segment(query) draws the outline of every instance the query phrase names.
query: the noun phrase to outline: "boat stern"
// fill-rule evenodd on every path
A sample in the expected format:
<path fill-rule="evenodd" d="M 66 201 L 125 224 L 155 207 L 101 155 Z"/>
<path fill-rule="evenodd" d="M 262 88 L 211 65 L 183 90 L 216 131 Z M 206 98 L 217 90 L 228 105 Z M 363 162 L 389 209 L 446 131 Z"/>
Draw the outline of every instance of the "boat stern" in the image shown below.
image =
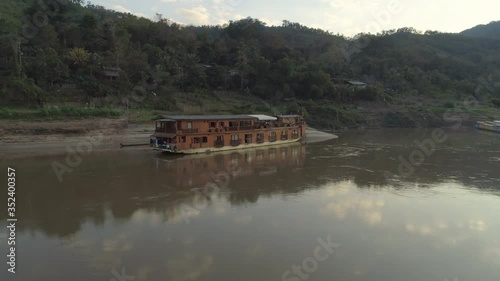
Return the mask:
<path fill-rule="evenodd" d="M 177 144 L 172 140 L 175 140 L 175 137 L 171 137 L 167 138 L 161 137 L 155 135 L 151 135 L 150 138 L 150 145 L 153 150 L 158 151 L 173 153 L 178 153 L 178 149 Z"/>

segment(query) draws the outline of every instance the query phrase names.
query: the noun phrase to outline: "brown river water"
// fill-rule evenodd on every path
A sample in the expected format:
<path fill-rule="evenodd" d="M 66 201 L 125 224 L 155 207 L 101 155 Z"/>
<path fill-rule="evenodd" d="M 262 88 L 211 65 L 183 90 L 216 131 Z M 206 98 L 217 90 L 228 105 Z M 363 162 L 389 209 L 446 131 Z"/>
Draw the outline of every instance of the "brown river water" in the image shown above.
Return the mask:
<path fill-rule="evenodd" d="M 80 280 L 122 281 L 159 280 L 171 281 L 276 280 L 451 281 L 500 281 L 500 136 L 469 129 L 436 131 L 432 129 L 381 130 L 343 132 L 338 139 L 217 154 L 175 157 L 142 150 L 94 151 L 68 167 L 66 155 L 1 159 L 2 182 L 6 183 L 6 172 L 8 165 L 16 169 L 16 274 L 8 273 L 7 208 L 2 202 L 0 225 L 1 280 L 39 281 Z M 53 166 L 68 168 L 57 176 Z M 7 183 L 0 201 L 7 202 Z"/>

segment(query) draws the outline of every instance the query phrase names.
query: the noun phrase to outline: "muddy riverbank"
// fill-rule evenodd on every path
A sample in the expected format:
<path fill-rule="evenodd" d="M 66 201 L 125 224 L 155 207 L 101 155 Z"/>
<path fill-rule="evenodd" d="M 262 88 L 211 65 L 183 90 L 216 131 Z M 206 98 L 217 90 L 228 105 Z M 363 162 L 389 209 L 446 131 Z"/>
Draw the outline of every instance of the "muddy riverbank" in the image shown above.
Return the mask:
<path fill-rule="evenodd" d="M 148 150 L 149 146 L 138 146 L 121 148 L 120 144 L 145 144 L 149 143 L 149 138 L 155 128 L 150 124 L 136 124 L 127 122 L 127 120 L 115 120 L 104 119 L 100 120 L 79 120 L 64 122 L 6 122 L 0 123 L 0 157 L 14 158 L 47 155 L 52 155 L 65 154 L 69 151 L 79 149 L 85 152 L 90 149 L 93 152 L 119 150 L 123 149 L 130 150 Z M 315 142 L 329 140 L 338 136 L 309 128 L 307 132 L 307 142 Z"/>

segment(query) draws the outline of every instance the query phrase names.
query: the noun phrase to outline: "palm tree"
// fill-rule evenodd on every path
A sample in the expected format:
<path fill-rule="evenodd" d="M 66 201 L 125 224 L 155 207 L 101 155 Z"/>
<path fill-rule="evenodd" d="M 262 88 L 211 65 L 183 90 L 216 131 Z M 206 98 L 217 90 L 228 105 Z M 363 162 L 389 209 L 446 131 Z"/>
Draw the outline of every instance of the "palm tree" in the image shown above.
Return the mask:
<path fill-rule="evenodd" d="M 89 60 L 91 56 L 89 52 L 82 48 L 80 48 L 74 47 L 76 48 L 72 48 L 69 52 L 69 58 L 73 61 L 73 65 L 80 67 L 86 65 Z"/>

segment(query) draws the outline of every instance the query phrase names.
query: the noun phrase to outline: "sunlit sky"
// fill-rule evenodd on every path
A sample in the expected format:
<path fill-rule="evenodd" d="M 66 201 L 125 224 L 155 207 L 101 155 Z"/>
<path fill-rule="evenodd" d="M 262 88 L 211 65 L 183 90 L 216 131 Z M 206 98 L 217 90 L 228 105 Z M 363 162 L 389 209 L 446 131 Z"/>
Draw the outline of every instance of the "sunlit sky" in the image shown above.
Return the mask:
<path fill-rule="evenodd" d="M 413 27 L 420 31 L 435 30 L 446 32 L 459 32 L 479 24 L 484 24 L 500 19 L 498 12 L 500 5 L 500 0 L 478 0 L 474 1 L 452 0 L 422 0 L 418 1 L 404 0 L 292 0 L 288 1 L 280 0 L 137 0 L 91 0 L 92 3 L 122 12 L 129 12 L 136 15 L 153 18 L 156 13 L 160 13 L 165 17 L 182 24 L 204 25 L 208 24 L 213 25 L 226 23 L 230 20 L 236 20 L 250 16 L 261 20 L 270 25 L 280 25 L 283 20 L 298 22 L 304 25 L 350 36 L 363 32 L 375 33 L 380 31 L 402 27 Z"/>

